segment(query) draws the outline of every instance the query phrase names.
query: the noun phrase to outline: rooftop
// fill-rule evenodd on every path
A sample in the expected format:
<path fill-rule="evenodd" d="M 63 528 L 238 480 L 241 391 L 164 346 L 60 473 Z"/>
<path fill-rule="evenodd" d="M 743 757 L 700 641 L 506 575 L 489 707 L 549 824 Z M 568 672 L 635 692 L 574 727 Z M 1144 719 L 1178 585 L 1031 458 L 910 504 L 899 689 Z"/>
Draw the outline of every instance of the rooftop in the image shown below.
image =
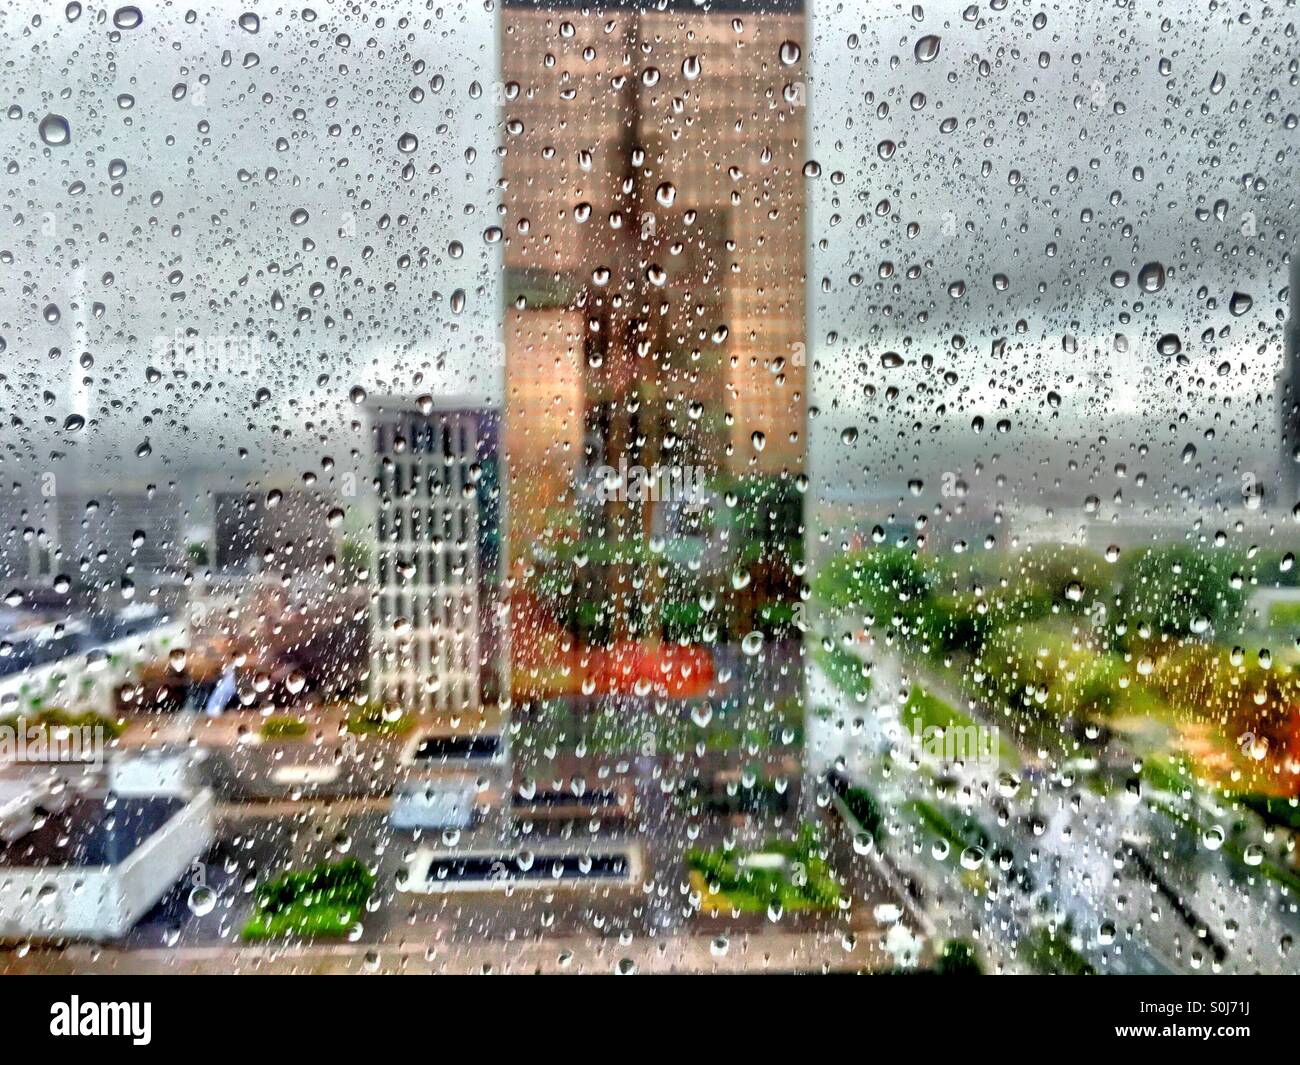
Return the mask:
<path fill-rule="evenodd" d="M 76 798 L 61 812 L 47 816 L 40 825 L 11 843 L 0 845 L 0 868 L 43 866 L 70 867 L 96 867 L 120 864 L 184 807 L 184 800 L 168 797 L 147 798 Z"/>

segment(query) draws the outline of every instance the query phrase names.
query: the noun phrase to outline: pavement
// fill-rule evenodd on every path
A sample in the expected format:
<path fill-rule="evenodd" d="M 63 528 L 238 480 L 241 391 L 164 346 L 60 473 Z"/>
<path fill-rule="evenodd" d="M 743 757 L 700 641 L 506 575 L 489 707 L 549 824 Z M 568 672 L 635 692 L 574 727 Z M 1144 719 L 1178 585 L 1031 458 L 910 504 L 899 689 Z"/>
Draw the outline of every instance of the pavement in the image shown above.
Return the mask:
<path fill-rule="evenodd" d="M 844 973 L 883 971 L 893 966 L 879 934 L 859 935 L 850 940 L 828 934 L 764 932 L 714 936 L 675 935 L 634 938 L 549 935 L 543 938 L 507 937 L 477 941 L 470 950 L 462 943 L 412 941 L 404 944 L 316 944 L 305 946 L 125 950 L 79 946 L 60 951 L 31 950 L 20 957 L 12 953 L 2 959 L 5 972 L 14 974 L 145 975 L 252 974 L 342 975 L 347 974 L 499 974 Z"/>
<path fill-rule="evenodd" d="M 855 851 L 834 811 L 820 807 L 807 787 L 800 746 L 745 745 L 746 749 L 613 753 L 556 744 L 549 733 L 530 734 L 527 722 L 511 725 L 495 707 L 471 716 L 421 715 L 404 736 L 345 735 L 346 706 L 310 711 L 304 737 L 268 741 L 260 736 L 264 715 L 240 710 L 214 718 L 186 715 L 148 715 L 131 720 L 118 744 L 123 749 L 163 748 L 192 752 L 219 799 L 216 841 L 184 882 L 174 886 L 120 943 L 18 946 L 0 964 L 8 972 L 482 972 L 877 971 L 895 967 L 899 941 L 922 932 L 888 867 Z M 852 904 L 833 913 L 740 914 L 699 908 L 682 858 L 687 849 L 732 845 L 744 851 L 792 834 L 809 818 L 829 829 L 831 862 Z M 248 945 L 239 936 L 253 909 L 253 888 L 279 872 L 355 856 L 375 871 L 378 887 L 347 941 Z M 402 890 L 413 862 L 430 850 L 445 853 L 634 853 L 636 878 L 518 889 L 460 890 L 423 894 Z M 400 783 L 453 773 L 476 783 L 484 816 L 471 828 L 429 833 L 394 829 L 388 820 L 392 792 Z M 508 796 L 525 786 L 554 791 L 613 790 L 629 797 L 625 816 L 557 824 L 515 817 Z M 786 806 L 726 815 L 689 803 L 681 796 L 695 780 L 710 790 L 719 778 L 739 783 L 743 770 L 785 781 Z M 409 746 L 417 736 L 492 733 L 506 737 L 509 756 L 495 762 L 454 761 L 428 766 L 410 764 Z M 782 658 L 769 681 L 747 675 L 731 698 L 732 713 L 764 719 L 772 700 L 801 692 L 803 672 Z M 612 711 L 634 727 L 664 709 L 621 696 Z M 196 897 L 195 882 L 210 890 Z"/>
<path fill-rule="evenodd" d="M 877 971 L 896 964 L 883 945 L 895 919 L 877 915 L 906 912 L 892 884 L 834 833 L 840 822 L 831 815 L 833 863 L 854 902 L 849 910 L 827 914 L 787 913 L 772 921 L 767 915 L 703 911 L 693 904 L 682 855 L 688 847 L 751 846 L 794 832 L 805 815 L 801 779 L 792 780 L 790 810 L 727 816 L 683 810 L 677 791 L 685 778 L 726 765 L 725 755 L 706 756 L 687 766 L 670 757 L 625 759 L 556 753 L 548 762 L 540 787 L 570 787 L 584 778 L 590 786 L 627 788 L 633 796 L 631 821 L 520 822 L 498 805 L 473 829 L 428 833 L 395 830 L 388 822 L 390 800 L 383 794 L 268 798 L 252 801 L 227 797 L 218 808 L 217 840 L 185 881 L 170 890 L 120 943 L 12 951 L 2 964 L 9 971 L 78 972 L 346 972 L 611 971 L 620 966 L 647 972 L 708 971 Z M 357 857 L 376 871 L 378 889 L 347 942 L 247 946 L 239 936 L 253 909 L 252 887 L 284 870 L 343 858 Z M 429 849 L 452 856 L 471 852 L 634 853 L 637 878 L 630 883 L 599 881 L 534 889 L 456 890 L 426 895 L 399 890 L 405 873 L 418 854 Z M 217 899 L 211 908 L 192 902 L 195 876 Z M 379 759 L 390 774 L 404 773 L 387 754 Z"/>

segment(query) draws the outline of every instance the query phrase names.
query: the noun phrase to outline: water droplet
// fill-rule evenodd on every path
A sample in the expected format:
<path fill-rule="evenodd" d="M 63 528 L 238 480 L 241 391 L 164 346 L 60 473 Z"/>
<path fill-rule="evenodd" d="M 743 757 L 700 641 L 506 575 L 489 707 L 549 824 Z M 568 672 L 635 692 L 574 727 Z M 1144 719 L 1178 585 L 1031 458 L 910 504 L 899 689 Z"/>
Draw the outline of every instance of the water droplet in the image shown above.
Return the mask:
<path fill-rule="evenodd" d="M 143 18 L 141 11 L 136 6 L 123 6 L 115 11 L 113 15 L 113 25 L 119 29 L 128 30 L 137 28 L 142 24 Z"/>
<path fill-rule="evenodd" d="M 1163 264 L 1157 262 L 1150 262 L 1141 267 L 1138 277 L 1139 286 L 1144 292 L 1152 293 L 1160 291 L 1165 286 L 1166 274 Z"/>
<path fill-rule="evenodd" d="M 71 135 L 70 127 L 67 119 L 57 114 L 49 113 L 40 122 L 38 128 L 39 135 L 44 143 L 51 146 L 65 146 L 70 143 Z"/>
<path fill-rule="evenodd" d="M 937 35 L 930 34 L 922 37 L 917 41 L 914 47 L 914 57 L 918 62 L 927 63 L 933 61 L 939 54 L 941 47 L 941 38 Z"/>
<path fill-rule="evenodd" d="M 198 885 L 193 888 L 189 894 L 187 900 L 188 907 L 195 916 L 202 917 L 212 912 L 216 905 L 217 895 L 212 889 L 205 885 Z"/>

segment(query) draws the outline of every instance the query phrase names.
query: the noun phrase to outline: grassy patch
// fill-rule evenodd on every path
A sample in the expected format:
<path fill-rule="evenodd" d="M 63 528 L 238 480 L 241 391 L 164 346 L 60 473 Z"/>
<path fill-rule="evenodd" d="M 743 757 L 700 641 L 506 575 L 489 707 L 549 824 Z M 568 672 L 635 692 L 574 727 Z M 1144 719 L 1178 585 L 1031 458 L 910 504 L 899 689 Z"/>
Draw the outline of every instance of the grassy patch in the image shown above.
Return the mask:
<path fill-rule="evenodd" d="M 374 887 L 375 877 L 358 859 L 351 858 L 332 864 L 322 863 L 308 870 L 288 872 L 258 887 L 255 892 L 254 913 L 241 932 L 244 940 L 257 941 L 287 935 L 307 936 L 343 936 L 357 921 Z"/>
<path fill-rule="evenodd" d="M 1143 764 L 1141 775 L 1152 791 L 1166 793 L 1177 798 L 1183 798 L 1185 793 L 1195 788 L 1195 779 L 1185 762 L 1157 756 L 1146 758 Z"/>
<path fill-rule="evenodd" d="M 911 730 L 935 727 L 946 729 L 953 726 L 963 726 L 975 724 L 974 720 L 948 703 L 931 694 L 918 685 L 914 685 L 902 710 L 902 722 Z"/>
<path fill-rule="evenodd" d="M 813 654 L 814 660 L 828 680 L 838 691 L 859 703 L 865 703 L 869 697 L 872 689 L 871 679 L 864 673 L 865 666 L 863 662 L 850 652 L 839 647 L 833 647 L 829 650 L 818 647 Z"/>
<path fill-rule="evenodd" d="M 307 731 L 307 724 L 300 719 L 287 715 L 278 715 L 267 718 L 262 724 L 259 731 L 263 739 L 291 739 L 303 737 Z"/>
<path fill-rule="evenodd" d="M 932 834 L 945 840 L 957 854 L 972 845 L 988 848 L 988 841 L 981 832 L 975 838 L 969 838 L 956 826 L 933 804 L 920 799 L 909 802 L 908 806 L 916 815 L 921 824 Z"/>
<path fill-rule="evenodd" d="M 914 684 L 902 709 L 900 719 L 903 726 L 915 735 L 924 734 L 926 729 L 934 728 L 946 731 L 953 729 L 983 729 L 996 727 L 983 725 L 973 717 L 927 691 L 919 685 Z M 997 740 L 999 763 L 1004 768 L 1016 768 L 1021 764 L 1017 748 L 1003 736 L 1001 728 L 997 728 Z M 976 733 L 965 733 L 972 737 Z M 971 751 L 970 757 L 977 752 Z"/>
<path fill-rule="evenodd" d="M 1275 602 L 1270 607 L 1268 620 L 1271 627 L 1292 631 L 1300 629 L 1300 602 Z"/>
<path fill-rule="evenodd" d="M 414 723 L 410 716 L 403 714 L 396 714 L 376 703 L 349 712 L 346 718 L 347 731 L 354 735 L 366 735 L 395 736 L 404 734 L 412 728 Z"/>
<path fill-rule="evenodd" d="M 757 851 L 742 855 L 726 849 L 688 851 L 685 858 L 693 883 L 701 892 L 703 909 L 766 913 L 773 905 L 788 911 L 833 911 L 838 909 L 842 889 L 831 873 L 821 836 L 813 826 L 804 824 L 794 840 L 773 840 Z"/>

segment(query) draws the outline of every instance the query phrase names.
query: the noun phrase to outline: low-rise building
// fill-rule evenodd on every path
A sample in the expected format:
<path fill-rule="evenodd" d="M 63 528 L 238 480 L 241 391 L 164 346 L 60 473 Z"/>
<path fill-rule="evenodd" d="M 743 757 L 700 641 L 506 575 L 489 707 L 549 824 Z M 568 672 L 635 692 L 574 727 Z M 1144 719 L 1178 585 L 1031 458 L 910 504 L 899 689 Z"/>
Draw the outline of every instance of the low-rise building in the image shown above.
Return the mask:
<path fill-rule="evenodd" d="M 124 936 L 189 870 L 214 841 L 214 799 L 210 789 L 189 790 L 175 755 L 110 774 L 109 782 L 61 777 L 53 768 L 7 770 L 0 778 L 0 830 L 0 868 L 0 938 L 56 940 L 74 939 L 111 940 Z"/>

